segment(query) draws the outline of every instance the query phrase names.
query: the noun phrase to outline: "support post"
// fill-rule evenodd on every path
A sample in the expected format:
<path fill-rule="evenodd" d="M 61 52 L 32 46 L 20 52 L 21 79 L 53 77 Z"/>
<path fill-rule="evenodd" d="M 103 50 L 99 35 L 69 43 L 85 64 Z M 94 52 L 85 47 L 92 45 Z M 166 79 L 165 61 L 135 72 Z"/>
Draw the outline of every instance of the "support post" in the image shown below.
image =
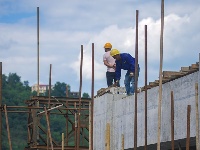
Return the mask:
<path fill-rule="evenodd" d="M 4 107 L 5 112 L 6 124 L 7 129 L 8 137 L 9 146 L 10 150 L 12 150 L 12 145 L 11 141 L 10 132 L 9 124 L 7 111 L 6 104 Z"/>
<path fill-rule="evenodd" d="M 190 117 L 191 109 L 191 105 L 188 105 L 187 110 L 187 133 L 186 146 L 186 150 L 189 150 L 190 148 Z"/>
<path fill-rule="evenodd" d="M 62 150 L 64 150 L 64 133 L 62 133 Z"/>
<path fill-rule="evenodd" d="M 47 123 L 48 133 L 51 146 L 51 150 L 54 150 L 53 145 L 51 133 L 50 128 L 49 118 L 48 115 L 49 117 L 46 107 L 44 107 L 45 114 Z"/>
<path fill-rule="evenodd" d="M 162 75 L 163 59 L 163 40 L 164 24 L 164 0 L 161 0 L 161 27 L 160 42 L 160 62 L 159 77 L 159 93 L 158 108 L 158 125 L 157 140 L 157 150 L 160 150 L 160 144 L 161 128 L 161 115 L 162 99 Z"/>

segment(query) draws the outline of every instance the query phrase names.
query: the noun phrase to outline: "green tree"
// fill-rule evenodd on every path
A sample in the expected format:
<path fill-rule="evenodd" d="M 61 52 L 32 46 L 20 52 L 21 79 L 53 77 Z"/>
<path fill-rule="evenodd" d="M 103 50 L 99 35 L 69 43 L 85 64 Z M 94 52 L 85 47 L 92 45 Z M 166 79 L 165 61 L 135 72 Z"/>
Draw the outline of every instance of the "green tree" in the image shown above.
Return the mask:
<path fill-rule="evenodd" d="M 19 76 L 15 73 L 9 73 L 9 75 L 7 76 L 3 74 L 2 79 L 2 105 L 13 106 L 25 106 L 24 100 L 26 100 L 30 98 L 31 94 L 31 89 L 28 84 L 30 83 L 28 81 L 24 81 L 24 83 L 21 82 L 21 77 Z M 9 124 L 13 150 L 17 150 L 22 149 L 27 145 L 27 130 L 26 132 L 27 124 L 27 114 L 23 113 L 8 113 Z M 2 144 L 2 149 L 9 149 L 7 137 L 6 123 L 4 114 L 3 113 L 2 124 L 3 133 Z"/>
<path fill-rule="evenodd" d="M 66 97 L 66 83 L 62 82 L 63 83 L 59 82 L 55 82 L 57 83 L 55 84 L 51 93 L 51 95 L 61 97 Z"/>
<path fill-rule="evenodd" d="M 90 98 L 89 94 L 87 93 L 83 93 L 82 96 L 82 98 Z"/>

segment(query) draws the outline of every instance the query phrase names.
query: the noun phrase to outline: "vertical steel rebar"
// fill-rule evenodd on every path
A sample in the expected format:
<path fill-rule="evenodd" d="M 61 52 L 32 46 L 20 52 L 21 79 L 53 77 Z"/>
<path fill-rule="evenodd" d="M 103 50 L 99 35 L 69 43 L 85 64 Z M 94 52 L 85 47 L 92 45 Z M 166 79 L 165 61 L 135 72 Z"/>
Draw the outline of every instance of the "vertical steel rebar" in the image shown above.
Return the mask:
<path fill-rule="evenodd" d="M 134 123 L 134 150 L 137 150 L 137 92 L 138 76 L 138 20 L 139 12 L 140 11 L 136 10 L 136 39 L 135 43 L 136 41 L 135 46 L 135 83 L 134 87 L 135 91 L 135 108 Z"/>
<path fill-rule="evenodd" d="M 162 1 L 161 4 L 161 27 L 160 42 L 160 62 L 159 77 L 159 93 L 158 108 L 158 126 L 157 141 L 157 150 L 160 150 L 160 142 L 161 126 L 161 114 L 162 98 L 162 75 L 163 59 L 163 39 L 164 23 L 164 0 L 160 0 Z"/>
<path fill-rule="evenodd" d="M 50 64 L 49 78 L 49 90 L 48 94 L 49 98 L 48 103 L 48 108 L 50 108 L 50 104 L 51 92 L 51 76 L 52 64 Z"/>
<path fill-rule="evenodd" d="M 7 108 L 5 107 L 7 107 L 5 104 L 4 108 L 5 112 L 6 124 L 7 129 L 8 137 L 9 146 L 10 150 L 12 150 L 12 146 L 10 132 L 9 123 L 8 119 Z"/>
<path fill-rule="evenodd" d="M 39 7 L 37 7 L 37 70 L 38 68 L 37 73 L 37 79 L 38 77 L 37 84 L 37 95 L 38 97 L 40 92 L 39 91 Z M 35 129 L 35 130 L 37 138 L 37 142 L 39 139 L 39 131 L 38 127 L 39 123 L 39 119 L 38 117 L 36 122 Z M 39 101 L 37 101 L 37 107 L 39 107 Z M 37 117 L 37 115 L 35 116 Z M 36 114 L 36 111 L 35 112 Z"/>
<path fill-rule="evenodd" d="M 147 25 L 145 25 L 145 148 L 143 149 L 147 150 Z"/>
<path fill-rule="evenodd" d="M 195 94 L 196 106 L 195 104 L 196 108 L 196 150 L 199 150 L 199 116 L 198 101 L 198 83 L 196 83 L 195 86 Z"/>
<path fill-rule="evenodd" d="M 91 102 L 89 102 L 89 150 L 93 150 L 91 148 Z"/>
<path fill-rule="evenodd" d="M 68 130 L 68 123 L 69 125 L 68 121 L 69 122 L 68 109 L 66 109 L 66 146 L 68 146 L 68 137 L 69 139 Z M 69 108 L 69 105 L 67 100 L 66 103 L 67 108 Z"/>
<path fill-rule="evenodd" d="M 77 135 L 78 133 L 77 138 L 77 150 L 79 150 L 80 140 L 80 127 L 81 121 L 80 123 L 81 113 L 81 98 L 82 84 L 82 73 L 83 59 L 83 45 L 81 45 L 81 54 L 80 69 L 80 80 L 79 95 L 79 102 L 78 117 L 78 131 Z"/>
<path fill-rule="evenodd" d="M 0 106 L 2 106 L 2 62 L 0 62 Z M 0 110 L 0 149 L 2 149 L 2 110 Z"/>
<path fill-rule="evenodd" d="M 172 150 L 174 150 L 174 95 L 172 90 L 171 92 L 171 146 Z"/>
<path fill-rule="evenodd" d="M 37 7 L 37 96 L 39 96 L 39 7 Z"/>
<path fill-rule="evenodd" d="M 94 104 L 94 43 L 92 43 L 92 81 L 91 96 L 91 150 L 93 150 L 93 118 Z"/>
<path fill-rule="evenodd" d="M 187 133 L 186 146 L 186 150 L 189 150 L 190 148 L 190 117 L 191 109 L 191 105 L 188 105 L 187 110 Z"/>

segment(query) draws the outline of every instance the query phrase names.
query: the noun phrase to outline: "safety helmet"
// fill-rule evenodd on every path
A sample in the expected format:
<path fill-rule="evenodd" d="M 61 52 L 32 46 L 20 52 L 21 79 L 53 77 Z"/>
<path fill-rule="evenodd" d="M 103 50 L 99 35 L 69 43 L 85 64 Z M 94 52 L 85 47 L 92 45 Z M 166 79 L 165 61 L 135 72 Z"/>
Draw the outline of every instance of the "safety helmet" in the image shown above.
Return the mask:
<path fill-rule="evenodd" d="M 112 48 L 112 47 L 111 43 L 105 43 L 104 48 Z"/>
<path fill-rule="evenodd" d="M 112 49 L 110 52 L 111 57 L 112 56 L 116 56 L 114 55 L 120 54 L 119 50 L 115 49 Z"/>

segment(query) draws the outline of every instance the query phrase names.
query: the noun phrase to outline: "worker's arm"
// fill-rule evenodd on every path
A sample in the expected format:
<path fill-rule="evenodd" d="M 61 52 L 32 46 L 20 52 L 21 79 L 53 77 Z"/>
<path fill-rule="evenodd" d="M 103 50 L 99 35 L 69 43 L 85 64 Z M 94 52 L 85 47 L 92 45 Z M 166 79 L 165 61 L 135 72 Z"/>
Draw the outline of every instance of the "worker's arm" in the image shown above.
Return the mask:
<path fill-rule="evenodd" d="M 116 79 L 117 80 L 119 81 L 121 77 L 121 68 L 119 64 L 119 63 L 116 62 L 116 69 L 115 73 Z"/>
<path fill-rule="evenodd" d="M 115 67 L 115 65 L 109 64 L 105 59 L 104 61 L 104 65 L 108 67 L 113 68 Z"/>

